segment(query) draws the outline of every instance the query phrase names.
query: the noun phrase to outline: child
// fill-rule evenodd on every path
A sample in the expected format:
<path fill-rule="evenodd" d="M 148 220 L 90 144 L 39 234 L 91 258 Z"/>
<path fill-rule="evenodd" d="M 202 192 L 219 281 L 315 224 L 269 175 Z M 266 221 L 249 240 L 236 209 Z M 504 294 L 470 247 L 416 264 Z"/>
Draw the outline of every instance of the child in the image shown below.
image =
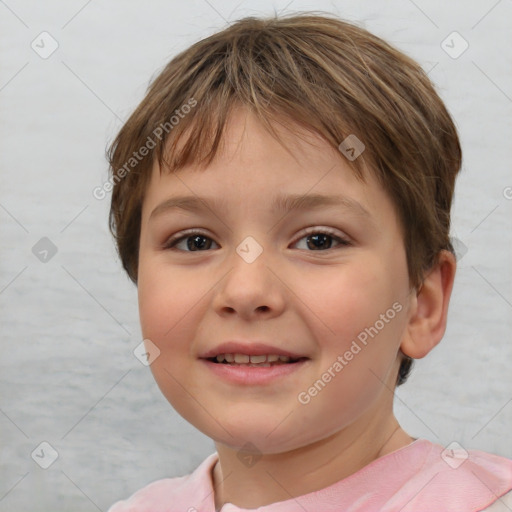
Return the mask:
<path fill-rule="evenodd" d="M 456 127 L 420 65 L 367 31 L 329 16 L 306 14 L 270 19 L 246 18 L 199 42 L 174 58 L 153 82 L 145 98 L 116 137 L 109 154 L 113 188 L 110 223 L 125 270 L 137 286 L 141 326 L 151 370 L 160 389 L 178 413 L 215 442 L 216 450 L 189 476 L 156 481 L 111 507 L 110 512 L 219 511 L 383 511 L 422 512 L 502 510 L 512 509 L 512 460 L 452 444 L 446 447 L 407 434 L 393 415 L 393 389 L 406 381 L 413 359 L 425 357 L 444 335 L 456 264 L 449 237 L 451 201 L 461 153 Z"/>

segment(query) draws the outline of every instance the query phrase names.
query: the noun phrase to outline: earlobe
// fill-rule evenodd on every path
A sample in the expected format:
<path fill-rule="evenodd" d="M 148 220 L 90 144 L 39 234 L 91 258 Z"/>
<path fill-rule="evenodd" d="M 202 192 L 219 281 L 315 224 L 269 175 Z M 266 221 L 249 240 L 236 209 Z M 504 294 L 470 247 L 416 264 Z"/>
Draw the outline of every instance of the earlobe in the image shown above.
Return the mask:
<path fill-rule="evenodd" d="M 441 341 L 446 329 L 448 306 L 453 286 L 456 268 L 455 256 L 449 251 L 444 250 L 440 252 L 438 264 L 429 272 L 420 288 L 411 299 L 410 318 L 400 347 L 403 353 L 415 359 L 423 358 Z"/>

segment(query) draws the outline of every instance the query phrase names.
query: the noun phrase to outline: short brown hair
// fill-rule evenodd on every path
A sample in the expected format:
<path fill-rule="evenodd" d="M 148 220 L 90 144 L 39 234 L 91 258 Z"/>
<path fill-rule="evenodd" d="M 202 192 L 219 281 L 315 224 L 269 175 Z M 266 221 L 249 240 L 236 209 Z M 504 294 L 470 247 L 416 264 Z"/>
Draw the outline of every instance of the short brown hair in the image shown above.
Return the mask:
<path fill-rule="evenodd" d="M 290 122 L 318 134 L 336 148 L 350 135 L 355 135 L 366 147 L 357 159 L 347 161 L 362 180 L 365 167 L 372 170 L 393 202 L 403 230 L 411 288 L 420 286 L 426 272 L 436 264 L 441 250 L 453 251 L 449 236 L 451 205 L 456 176 L 461 166 L 461 150 L 456 127 L 427 75 L 416 62 L 378 37 L 361 28 L 330 15 L 304 14 L 264 18 L 247 17 L 234 23 L 227 28 L 194 44 L 171 60 L 151 84 L 146 96 L 119 132 L 108 151 L 113 190 L 110 213 L 110 226 L 124 268 L 132 281 L 137 284 L 137 274 L 142 202 L 155 159 L 171 173 L 189 164 L 206 165 L 216 156 L 232 107 L 248 107 L 277 138 L 272 122 Z M 406 381 L 413 359 L 403 356 L 397 380 L 398 385 Z M 138 151 L 144 146 L 148 156 L 141 159 Z"/>

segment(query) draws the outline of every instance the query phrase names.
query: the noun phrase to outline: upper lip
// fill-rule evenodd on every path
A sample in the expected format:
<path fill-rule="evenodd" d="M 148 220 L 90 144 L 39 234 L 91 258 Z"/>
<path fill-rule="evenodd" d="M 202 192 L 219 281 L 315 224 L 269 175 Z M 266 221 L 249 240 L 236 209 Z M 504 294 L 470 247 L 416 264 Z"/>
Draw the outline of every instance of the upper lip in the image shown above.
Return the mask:
<path fill-rule="evenodd" d="M 258 355 L 283 355 L 295 359 L 306 358 L 304 355 L 281 348 L 276 347 L 269 344 L 257 341 L 249 341 L 245 342 L 237 341 L 228 341 L 220 344 L 211 349 L 200 354 L 198 358 L 206 359 L 213 358 L 221 354 L 235 354 Z"/>

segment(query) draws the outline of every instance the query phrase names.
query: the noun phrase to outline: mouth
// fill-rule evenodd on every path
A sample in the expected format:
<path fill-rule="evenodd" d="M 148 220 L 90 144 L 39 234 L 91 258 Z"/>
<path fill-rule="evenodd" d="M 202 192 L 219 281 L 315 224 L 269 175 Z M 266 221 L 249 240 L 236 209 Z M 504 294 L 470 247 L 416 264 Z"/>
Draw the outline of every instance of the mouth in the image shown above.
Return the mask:
<path fill-rule="evenodd" d="M 238 340 L 224 342 L 199 355 L 199 359 L 210 373 L 224 382 L 241 387 L 254 386 L 274 386 L 307 367 L 312 360 L 299 352 L 292 352 L 287 349 L 261 341 L 251 340 L 238 341 Z"/>
<path fill-rule="evenodd" d="M 299 371 L 307 366 L 310 359 L 306 357 L 294 357 L 283 354 L 245 354 L 228 352 L 209 357 L 200 358 L 212 375 L 224 382 L 243 388 L 258 386 L 262 389 L 269 386 L 274 393 L 279 382 L 284 382 Z"/>
<path fill-rule="evenodd" d="M 261 368 L 288 365 L 301 362 L 307 360 L 307 357 L 300 357 L 296 358 L 281 354 L 263 354 L 253 355 L 237 353 L 223 353 L 212 357 L 204 358 L 207 360 L 215 364 L 232 366 L 237 367 L 250 367 Z"/>

